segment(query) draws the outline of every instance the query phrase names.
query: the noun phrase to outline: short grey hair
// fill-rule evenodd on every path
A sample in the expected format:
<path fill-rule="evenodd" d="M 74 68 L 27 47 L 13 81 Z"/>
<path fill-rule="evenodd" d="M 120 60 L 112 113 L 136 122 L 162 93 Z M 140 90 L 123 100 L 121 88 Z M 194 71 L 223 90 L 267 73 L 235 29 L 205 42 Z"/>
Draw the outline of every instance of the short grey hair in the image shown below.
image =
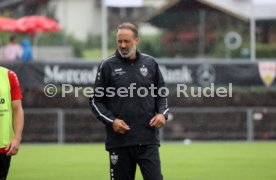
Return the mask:
<path fill-rule="evenodd" d="M 118 24 L 117 30 L 122 29 L 127 29 L 131 30 L 134 34 L 135 37 L 139 37 L 139 35 L 137 27 L 133 24 L 128 22 L 125 22 L 123 23 L 119 25 Z"/>

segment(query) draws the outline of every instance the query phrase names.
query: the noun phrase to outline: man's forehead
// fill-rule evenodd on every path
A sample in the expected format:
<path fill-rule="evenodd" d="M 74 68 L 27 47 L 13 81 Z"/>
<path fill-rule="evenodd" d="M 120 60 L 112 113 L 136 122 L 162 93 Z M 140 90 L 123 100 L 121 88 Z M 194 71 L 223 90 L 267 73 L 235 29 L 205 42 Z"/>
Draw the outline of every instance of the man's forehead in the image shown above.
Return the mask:
<path fill-rule="evenodd" d="M 134 32 L 132 30 L 128 29 L 118 29 L 117 36 L 122 36 L 120 35 L 125 36 L 134 36 Z"/>

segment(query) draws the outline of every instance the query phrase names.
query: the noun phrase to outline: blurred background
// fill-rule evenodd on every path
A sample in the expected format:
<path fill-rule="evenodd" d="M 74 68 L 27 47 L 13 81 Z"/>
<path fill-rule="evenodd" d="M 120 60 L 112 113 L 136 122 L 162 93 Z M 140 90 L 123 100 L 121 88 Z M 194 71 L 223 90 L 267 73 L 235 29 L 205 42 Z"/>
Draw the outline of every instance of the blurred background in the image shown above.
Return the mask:
<path fill-rule="evenodd" d="M 91 143 L 104 142 L 105 136 L 104 126 L 93 115 L 88 106 L 88 98 L 83 93 L 84 88 L 93 86 L 98 65 L 101 60 L 113 54 L 116 49 L 116 28 L 118 24 L 127 21 L 134 23 L 138 27 L 141 40 L 139 47 L 140 51 L 156 57 L 170 92 L 169 97 L 170 113 L 169 120 L 166 125 L 161 131 L 161 139 L 167 142 L 174 141 L 186 144 L 196 141 L 221 141 L 225 142 L 240 141 L 244 142 L 263 141 L 276 141 L 276 85 L 275 81 L 276 71 L 276 1 L 272 0 L 138 0 L 129 1 L 107 0 L 0 0 L 0 65 L 15 71 L 19 77 L 24 98 L 23 103 L 25 114 L 25 127 L 22 142 L 40 144 Z M 191 88 L 204 88 L 214 84 L 215 88 L 224 87 L 231 91 L 231 97 L 207 97 L 177 96 L 177 84 L 184 84 L 188 86 L 188 94 L 192 92 Z M 5 55 L 5 49 L 9 43 L 10 35 L 16 35 L 18 45 L 22 46 L 22 51 L 30 53 L 27 58 L 19 57 L 15 59 L 8 59 Z M 52 98 L 45 95 L 44 89 L 47 84 L 53 84 L 57 86 L 57 94 Z M 80 89 L 68 93 L 64 98 L 61 90 L 62 84 L 70 84 Z M 24 45 L 26 39 L 29 43 L 27 50 Z"/>
<path fill-rule="evenodd" d="M 1 17 L 14 19 L 16 25 L 12 28 L 2 25 L 1 38 L 1 65 L 10 68 L 18 74 L 21 84 L 24 97 L 23 101 L 26 119 L 23 142 L 52 142 L 57 143 L 78 142 L 103 142 L 105 137 L 103 125 L 93 116 L 88 107 L 88 98 L 83 95 L 83 89 L 69 93 L 62 97 L 61 84 L 69 84 L 83 88 L 93 86 L 98 63 L 104 58 L 113 53 L 116 48 L 116 27 L 119 23 L 127 21 L 135 23 L 139 29 L 141 38 L 140 50 L 157 58 L 166 83 L 170 89 L 169 102 L 171 109 L 170 121 L 162 131 L 162 139 L 170 141 L 190 139 L 195 140 L 276 140 L 276 127 L 275 114 L 276 96 L 274 79 L 276 72 L 276 14 L 274 9 L 276 5 L 274 1 L 227 0 L 223 1 L 213 0 L 165 0 L 109 1 L 104 2 L 97 0 L 18 0 L 10 1 L 0 0 Z M 177 97 L 176 87 L 179 83 L 185 84 L 189 87 L 209 87 L 213 82 L 216 88 L 221 86 L 228 88 L 232 82 L 232 97 Z M 30 40 L 33 56 L 28 60 L 6 60 L 4 54 L 4 49 L 11 35 L 16 35 L 18 43 L 25 39 Z M 57 95 L 51 98 L 44 95 L 44 86 L 50 83 L 58 86 Z M 47 17 L 48 21 L 33 17 L 40 16 Z"/>

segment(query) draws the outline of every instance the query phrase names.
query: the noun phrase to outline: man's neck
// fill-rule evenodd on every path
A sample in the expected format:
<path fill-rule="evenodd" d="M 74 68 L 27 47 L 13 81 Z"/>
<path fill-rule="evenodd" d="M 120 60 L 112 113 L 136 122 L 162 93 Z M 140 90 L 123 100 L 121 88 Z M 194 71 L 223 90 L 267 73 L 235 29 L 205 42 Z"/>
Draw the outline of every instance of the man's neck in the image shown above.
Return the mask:
<path fill-rule="evenodd" d="M 132 61 L 136 60 L 137 55 L 136 54 L 136 53 L 130 57 L 129 60 Z"/>

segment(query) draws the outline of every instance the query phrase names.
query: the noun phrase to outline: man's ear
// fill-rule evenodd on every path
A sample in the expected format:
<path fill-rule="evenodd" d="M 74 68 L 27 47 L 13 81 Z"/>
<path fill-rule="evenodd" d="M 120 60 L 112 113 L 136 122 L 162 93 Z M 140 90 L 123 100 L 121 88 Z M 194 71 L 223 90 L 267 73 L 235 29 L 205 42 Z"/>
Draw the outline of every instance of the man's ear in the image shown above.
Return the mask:
<path fill-rule="evenodd" d="M 140 42 L 140 38 L 138 37 L 135 38 L 136 45 L 138 45 Z"/>

